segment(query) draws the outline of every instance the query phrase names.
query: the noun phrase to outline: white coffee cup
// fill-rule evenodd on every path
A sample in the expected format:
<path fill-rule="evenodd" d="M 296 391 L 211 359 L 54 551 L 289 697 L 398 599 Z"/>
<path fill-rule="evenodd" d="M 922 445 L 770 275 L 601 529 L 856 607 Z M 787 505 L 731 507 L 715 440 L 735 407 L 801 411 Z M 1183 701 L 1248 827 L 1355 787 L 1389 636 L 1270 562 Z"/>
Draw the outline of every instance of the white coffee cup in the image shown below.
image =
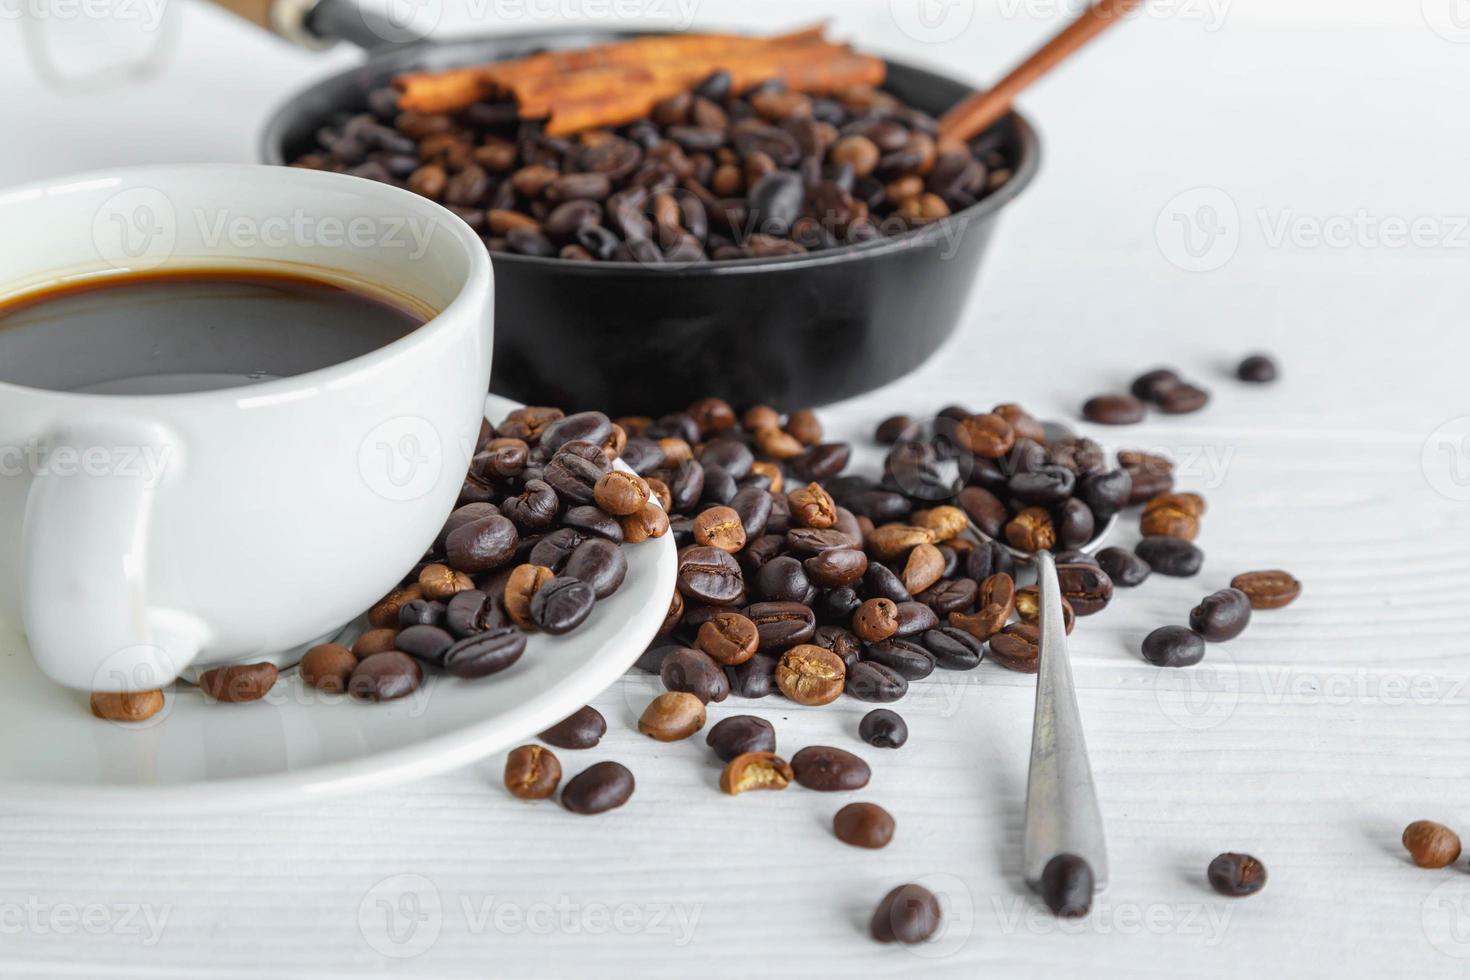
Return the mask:
<path fill-rule="evenodd" d="M 262 166 L 184 165 L 130 168 L 57 179 L 0 193 L 0 302 L 74 277 L 177 268 L 281 271 L 372 286 L 434 314 L 422 327 L 369 353 L 308 373 L 234 387 L 177 394 L 112 395 L 50 390 L 0 382 L 0 585 L 0 621 L 23 628 L 37 663 L 53 679 L 75 689 L 117 691 L 160 687 L 191 666 L 289 659 L 293 650 L 333 633 L 391 589 L 432 543 L 456 499 L 481 425 L 491 363 L 494 288 L 487 250 L 465 222 L 428 200 L 392 186 L 335 174 Z"/>

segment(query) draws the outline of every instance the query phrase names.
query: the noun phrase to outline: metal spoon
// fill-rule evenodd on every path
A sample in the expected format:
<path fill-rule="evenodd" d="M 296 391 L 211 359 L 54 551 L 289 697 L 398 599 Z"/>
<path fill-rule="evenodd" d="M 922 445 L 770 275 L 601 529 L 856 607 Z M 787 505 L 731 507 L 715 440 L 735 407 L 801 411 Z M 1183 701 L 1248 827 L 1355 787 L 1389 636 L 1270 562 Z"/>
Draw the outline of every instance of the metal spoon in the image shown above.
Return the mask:
<path fill-rule="evenodd" d="M 1028 886 L 1038 890 L 1045 865 L 1055 856 L 1068 852 L 1086 860 L 1093 873 L 1096 891 L 1100 892 L 1107 886 L 1108 872 L 1105 833 L 1088 756 L 1069 660 L 1056 564 L 1051 551 L 1027 552 L 998 541 L 1019 562 L 1035 562 L 1040 600 L 1040 647 L 1032 743 L 1027 790 L 1023 852 L 1023 874 Z M 1115 514 L 1080 551 L 1091 554 L 1115 527 L 1118 519 Z M 972 524 L 972 532 L 992 540 Z"/>

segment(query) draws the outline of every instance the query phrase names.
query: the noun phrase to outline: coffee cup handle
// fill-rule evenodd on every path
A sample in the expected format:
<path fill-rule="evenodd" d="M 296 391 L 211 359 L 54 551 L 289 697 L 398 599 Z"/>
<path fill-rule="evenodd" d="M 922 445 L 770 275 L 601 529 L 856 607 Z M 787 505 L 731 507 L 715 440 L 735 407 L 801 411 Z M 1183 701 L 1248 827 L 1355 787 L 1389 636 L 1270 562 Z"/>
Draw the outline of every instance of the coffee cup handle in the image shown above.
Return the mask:
<path fill-rule="evenodd" d="M 209 633 L 192 614 L 151 606 L 147 599 L 148 541 L 158 485 L 184 464 L 178 442 L 158 424 L 138 421 L 97 419 L 57 429 L 48 437 L 29 491 L 23 528 L 22 616 L 32 656 L 49 677 L 73 689 L 111 692 L 144 690 L 168 685 L 197 656 Z"/>

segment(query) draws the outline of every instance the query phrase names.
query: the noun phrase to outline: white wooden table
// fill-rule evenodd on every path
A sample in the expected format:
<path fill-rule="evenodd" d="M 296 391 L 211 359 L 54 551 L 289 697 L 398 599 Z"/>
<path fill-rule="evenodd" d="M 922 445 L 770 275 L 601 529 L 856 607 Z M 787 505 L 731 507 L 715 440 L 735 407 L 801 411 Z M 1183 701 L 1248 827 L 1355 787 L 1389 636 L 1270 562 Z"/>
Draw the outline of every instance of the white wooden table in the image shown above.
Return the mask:
<path fill-rule="evenodd" d="M 1086 921 L 1060 925 L 1019 884 L 1019 844 L 1033 682 L 990 666 L 921 683 L 899 707 L 913 731 L 905 749 L 881 753 L 854 741 L 861 703 L 805 711 L 776 699 L 718 706 L 715 718 L 745 710 L 771 719 L 786 750 L 817 742 L 864 749 L 875 775 L 864 793 L 896 814 L 899 834 L 888 850 L 864 854 L 836 843 L 828 827 L 841 799 L 799 790 L 731 799 L 715 791 L 717 771 L 700 741 L 659 746 L 631 730 L 651 685 L 633 676 L 597 700 L 612 730 L 597 750 L 561 754 L 568 769 L 617 758 L 635 770 L 639 790 L 626 808 L 595 820 L 513 800 L 497 785 L 501 759 L 393 791 L 238 816 L 121 818 L 102 813 L 0 819 L 0 974 L 115 976 L 855 975 L 864 970 L 997 977 L 1061 968 L 1091 976 L 1463 976 L 1470 965 L 1470 874 L 1410 867 L 1397 842 L 1404 823 L 1426 816 L 1470 831 L 1470 443 L 1466 442 L 1470 234 L 1464 165 L 1470 143 L 1460 112 L 1470 81 L 1470 31 L 1451 19 L 1452 0 L 1405 1 L 1371 15 L 1323 2 L 1161 2 L 1155 13 L 1115 32 L 1026 101 L 1045 138 L 1044 172 L 1002 224 L 966 331 L 914 377 L 823 413 L 831 431 L 862 440 L 885 414 L 1019 400 L 1042 416 L 1074 417 L 1081 400 L 1159 362 L 1178 365 L 1215 391 L 1208 412 L 1095 435 L 1113 446 L 1164 447 L 1185 463 L 1181 486 L 1206 493 L 1205 572 L 1194 581 L 1154 579 L 1081 624 L 1071 642 L 1111 846 L 1113 883 Z M 15 30 L 0 30 L 1 184 L 91 166 L 181 159 L 250 160 L 258 119 L 293 88 L 355 57 L 345 50 L 314 58 L 257 37 L 210 9 L 183 8 L 180 48 L 159 78 L 81 98 L 44 92 L 24 64 Z M 1059 23 L 1052 0 L 957 0 L 916 21 L 913 3 L 703 2 L 693 8 L 701 22 L 771 28 L 830 14 L 839 33 L 884 50 L 987 78 Z M 1139 639 L 1245 569 L 1291 568 L 1307 586 L 1297 605 L 1266 615 L 1192 671 L 1160 672 L 1137 656 Z M 884 890 L 909 879 L 927 883 L 948 902 L 950 930 L 930 947 L 885 949 L 866 938 L 866 918 Z M 485 3 L 443 11 L 441 31 L 529 28 L 592 6 Z M 1207 890 L 1203 867 L 1222 850 L 1248 850 L 1269 865 L 1270 883 L 1258 897 L 1228 902 Z M 1285 371 L 1278 386 L 1251 390 L 1228 379 L 1227 365 L 1255 347 L 1276 352 Z M 626 9 L 658 13 L 681 8 L 647 0 Z"/>

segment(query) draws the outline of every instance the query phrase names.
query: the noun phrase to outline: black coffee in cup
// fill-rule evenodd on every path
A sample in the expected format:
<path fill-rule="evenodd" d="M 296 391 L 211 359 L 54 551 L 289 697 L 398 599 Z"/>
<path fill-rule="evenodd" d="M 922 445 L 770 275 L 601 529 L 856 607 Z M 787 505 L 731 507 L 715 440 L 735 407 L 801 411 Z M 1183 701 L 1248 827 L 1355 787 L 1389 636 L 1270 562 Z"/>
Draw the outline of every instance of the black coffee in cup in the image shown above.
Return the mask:
<path fill-rule="evenodd" d="M 433 314 L 406 299 L 392 298 L 364 286 L 276 271 L 188 269 L 123 274 L 64 283 L 0 301 L 0 382 L 52 390 L 115 394 L 166 394 L 236 387 L 325 368 L 376 350 L 412 332 Z"/>

